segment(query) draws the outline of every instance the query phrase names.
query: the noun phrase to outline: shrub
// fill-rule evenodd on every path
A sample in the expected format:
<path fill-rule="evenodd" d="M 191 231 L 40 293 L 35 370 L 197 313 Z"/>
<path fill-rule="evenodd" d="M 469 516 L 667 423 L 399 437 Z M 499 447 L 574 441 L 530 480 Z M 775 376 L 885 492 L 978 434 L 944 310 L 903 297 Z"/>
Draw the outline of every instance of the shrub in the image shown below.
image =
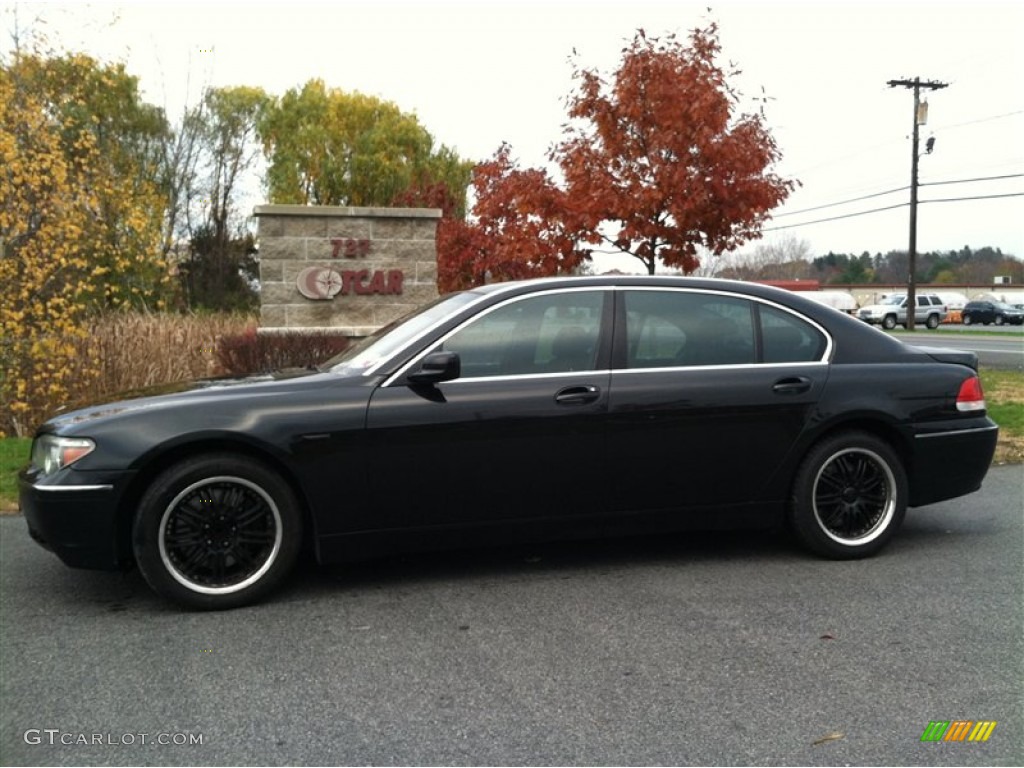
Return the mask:
<path fill-rule="evenodd" d="M 216 357 L 224 372 L 233 375 L 246 375 L 293 367 L 314 367 L 345 349 L 349 343 L 349 338 L 325 331 L 308 331 L 280 334 L 258 334 L 254 327 L 249 327 L 244 333 L 223 336 L 217 346 Z"/>

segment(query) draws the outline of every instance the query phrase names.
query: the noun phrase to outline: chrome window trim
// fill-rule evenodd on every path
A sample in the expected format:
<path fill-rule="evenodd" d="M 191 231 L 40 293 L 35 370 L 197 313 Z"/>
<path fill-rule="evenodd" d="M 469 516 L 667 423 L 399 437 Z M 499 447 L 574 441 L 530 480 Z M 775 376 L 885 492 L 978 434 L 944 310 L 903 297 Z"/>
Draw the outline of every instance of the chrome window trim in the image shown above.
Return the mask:
<path fill-rule="evenodd" d="M 666 366 L 643 368 L 626 368 L 612 369 L 612 374 L 642 374 L 652 372 L 664 372 L 685 370 L 690 371 L 715 370 L 729 369 L 730 370 L 747 369 L 762 370 L 767 369 L 801 367 L 827 367 L 829 362 L 820 361 L 807 361 L 787 363 L 747 363 L 731 364 L 697 365 Z"/>
<path fill-rule="evenodd" d="M 625 368 L 521 374 L 467 377 L 456 379 L 443 383 L 447 385 L 466 384 L 485 382 L 518 381 L 538 379 L 542 380 L 570 376 L 582 378 L 587 377 L 605 377 L 610 375 L 662 373 L 667 372 L 713 370 L 727 369 L 732 370 L 743 369 L 762 370 L 767 369 L 801 367 L 827 367 L 829 363 L 820 361 L 806 361 L 791 363 L 767 363 L 761 364 L 753 363 L 735 364 L 666 366 L 653 368 Z"/>
<path fill-rule="evenodd" d="M 469 323 L 485 316 L 498 309 L 522 300 L 557 294 L 583 292 L 605 292 L 615 288 L 615 286 L 597 285 L 581 285 L 541 290 L 505 298 L 482 312 L 472 316 L 451 330 L 438 340 L 437 344 L 443 344 L 453 335 L 461 330 Z M 389 387 L 408 370 L 429 353 L 431 349 L 425 349 L 389 377 L 381 386 Z M 568 373 L 588 374 L 594 371 L 581 371 L 541 374 L 515 374 L 503 377 L 476 377 L 457 380 L 461 381 L 484 380 L 493 381 L 502 378 L 507 378 L 519 379 L 527 376 L 534 377 L 541 376 L 564 375 Z M 473 307 L 478 302 L 474 302 L 465 306 Z M 518 286 L 510 285 L 509 290 Z M 503 291 L 495 291 L 499 296 Z M 495 294 L 486 294 L 485 296 L 492 296 Z"/>
<path fill-rule="evenodd" d="M 815 320 L 794 309 L 762 297 L 722 289 L 681 286 L 605 285 L 583 284 L 536 291 L 506 298 L 497 302 L 483 312 L 472 316 L 439 339 L 438 343 L 442 344 L 467 324 L 499 308 L 518 301 L 543 295 L 587 291 L 639 291 L 678 292 L 720 296 L 763 304 L 789 314 L 808 324 L 822 334 L 826 341 L 825 349 L 819 359 L 811 361 L 695 366 L 675 366 L 656 368 L 636 368 L 612 369 L 612 373 L 649 371 L 756 368 L 826 365 L 830 363 L 835 344 L 831 334 Z M 581 371 L 543 374 L 519 374 L 497 377 L 477 377 L 455 380 L 460 381 L 489 381 L 558 376 L 563 376 L 569 373 L 591 374 L 597 371 Z M 429 349 L 422 351 L 384 381 L 380 387 L 390 387 L 410 369 L 429 353 Z M 486 299 L 516 289 L 519 284 L 510 284 L 508 288 L 481 295 L 479 299 L 466 305 L 463 309 L 470 309 Z M 408 342 L 406 348 L 413 346 L 444 322 L 442 319 Z M 372 375 L 382 366 L 383 362 L 366 371 L 363 375 Z"/>
<path fill-rule="evenodd" d="M 41 492 L 77 492 L 100 491 L 107 491 L 112 490 L 114 486 L 112 484 L 84 485 L 49 486 L 47 485 L 33 484 L 32 488 Z"/>
<path fill-rule="evenodd" d="M 454 385 L 464 383 L 474 383 L 502 381 L 520 381 L 538 379 L 542 380 L 570 376 L 577 377 L 581 379 L 588 377 L 609 377 L 614 371 L 608 369 L 573 371 L 538 373 L 522 374 L 512 374 L 496 376 L 482 376 L 461 378 L 442 383 L 449 385 Z"/>
<path fill-rule="evenodd" d="M 1000 429 L 997 424 L 992 426 L 937 432 L 914 435 L 916 439 L 926 439 L 946 437 L 956 436 L 975 433 L 986 432 Z"/>

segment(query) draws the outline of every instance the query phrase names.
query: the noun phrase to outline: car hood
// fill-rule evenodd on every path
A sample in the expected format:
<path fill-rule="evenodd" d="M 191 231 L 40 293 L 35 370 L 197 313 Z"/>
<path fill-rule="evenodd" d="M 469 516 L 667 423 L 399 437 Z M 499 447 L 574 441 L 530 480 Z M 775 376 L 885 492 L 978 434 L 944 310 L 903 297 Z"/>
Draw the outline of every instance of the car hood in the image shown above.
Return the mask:
<path fill-rule="evenodd" d="M 250 392 L 254 394 L 269 394 L 293 389 L 299 381 L 322 380 L 337 380 L 334 376 L 310 369 L 287 369 L 273 373 L 239 377 L 221 377 L 169 383 L 118 393 L 95 403 L 75 405 L 72 410 L 60 410 L 47 421 L 47 425 L 57 429 L 61 427 L 141 410 L 167 407 L 185 402 L 220 397 L 226 394 L 241 395 Z"/>

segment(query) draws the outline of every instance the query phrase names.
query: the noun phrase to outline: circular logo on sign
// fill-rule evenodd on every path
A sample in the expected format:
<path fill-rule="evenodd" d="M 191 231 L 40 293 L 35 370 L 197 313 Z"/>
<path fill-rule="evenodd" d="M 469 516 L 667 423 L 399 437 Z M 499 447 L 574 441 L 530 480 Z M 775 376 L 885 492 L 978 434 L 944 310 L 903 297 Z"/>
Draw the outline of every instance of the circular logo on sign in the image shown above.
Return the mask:
<path fill-rule="evenodd" d="M 328 268 L 315 266 L 303 269 L 297 276 L 296 285 L 299 291 L 304 297 L 314 300 L 329 300 L 339 293 L 342 287 L 342 277 L 335 271 Z"/>

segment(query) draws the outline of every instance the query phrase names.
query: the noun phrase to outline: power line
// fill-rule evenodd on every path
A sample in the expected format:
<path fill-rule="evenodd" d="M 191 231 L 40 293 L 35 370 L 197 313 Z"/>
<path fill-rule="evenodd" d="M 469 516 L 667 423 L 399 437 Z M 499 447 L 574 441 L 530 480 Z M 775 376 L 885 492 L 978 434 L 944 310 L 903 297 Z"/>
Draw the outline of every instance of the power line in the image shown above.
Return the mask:
<path fill-rule="evenodd" d="M 1024 192 L 1012 193 L 953 198 L 946 198 L 922 200 L 920 203 L 948 202 L 954 202 L 978 200 L 1015 197 L 1019 197 L 1024 196 Z"/>
<path fill-rule="evenodd" d="M 890 139 L 885 141 L 863 147 L 841 156 L 833 157 L 813 165 L 806 166 L 793 170 L 793 175 L 798 176 L 852 159 L 881 148 L 890 146 L 902 142 L 902 139 Z"/>
<path fill-rule="evenodd" d="M 839 220 L 857 217 L 874 213 L 891 210 L 907 206 L 909 203 L 905 202 L 889 206 L 832 217 L 806 222 L 762 229 L 761 232 L 768 232 L 788 229 Z"/>
<path fill-rule="evenodd" d="M 954 184 L 969 183 L 984 181 L 988 181 L 1001 180 L 1024 177 L 1024 174 L 1007 174 L 1002 175 L 955 180 L 950 180 L 935 182 L 924 182 L 919 184 L 919 186 L 933 186 Z"/>
<path fill-rule="evenodd" d="M 907 190 L 910 186 L 904 186 L 862 196 L 803 209 L 775 214 L 773 218 L 780 218 L 848 204 Z M 1010 179 L 1024 177 L 1024 174 L 1006 174 L 1002 175 L 922 183 L 918 186 L 934 186 Z"/>
<path fill-rule="evenodd" d="M 1024 110 L 1019 110 L 1002 114 L 955 124 L 940 125 L 935 127 L 935 130 L 948 130 L 981 123 L 988 122 L 1018 115 L 1024 114 Z"/>
<path fill-rule="evenodd" d="M 863 196 L 854 198 L 795 211 L 777 214 L 774 218 L 779 218 L 785 216 L 789 216 L 842 205 L 882 196 L 909 189 L 908 185 L 902 187 L 896 188 Z"/>
<path fill-rule="evenodd" d="M 891 139 L 885 141 L 863 146 L 843 155 L 830 158 L 821 162 L 796 169 L 792 171 L 793 175 L 798 177 L 806 173 L 843 162 L 884 147 L 888 147 L 901 142 L 905 139 Z M 932 132 L 957 129 L 963 127 L 999 120 L 1024 114 L 1024 109 L 1009 112 L 954 124 L 943 124 L 935 126 Z"/>
<path fill-rule="evenodd" d="M 898 204 L 837 216 L 805 222 L 766 228 L 762 228 L 761 232 L 768 232 L 784 230 L 862 216 L 909 206 L 909 201 Z M 951 198 L 943 198 L 920 200 L 919 204 L 947 202 L 956 202 L 1003 198 L 1024 196 L 1024 192 L 1011 193 Z"/>

